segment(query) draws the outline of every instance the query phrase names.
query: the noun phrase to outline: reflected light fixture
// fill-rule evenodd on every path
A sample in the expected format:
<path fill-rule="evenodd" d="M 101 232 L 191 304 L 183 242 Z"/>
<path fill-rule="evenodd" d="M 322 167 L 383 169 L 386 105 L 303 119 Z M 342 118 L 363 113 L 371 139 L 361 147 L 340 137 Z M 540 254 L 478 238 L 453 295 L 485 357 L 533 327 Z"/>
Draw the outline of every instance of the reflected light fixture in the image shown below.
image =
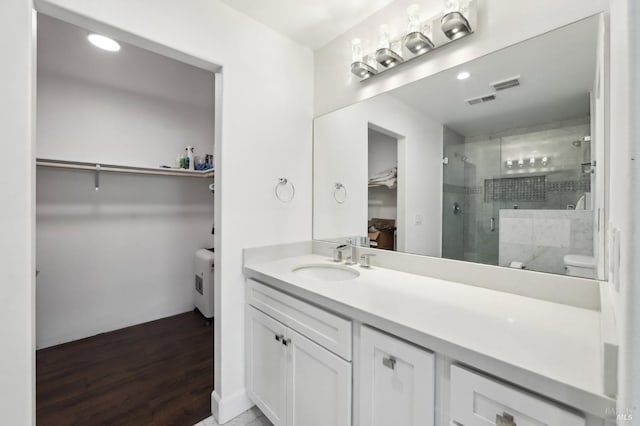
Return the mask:
<path fill-rule="evenodd" d="M 529 161 L 529 163 L 530 167 L 534 167 L 535 165 L 535 157 L 531 157 Z"/>
<path fill-rule="evenodd" d="M 549 157 L 546 156 L 542 157 L 541 162 L 542 165 L 545 166 L 548 164 L 548 158 Z"/>
<path fill-rule="evenodd" d="M 88 39 L 90 43 L 99 48 L 111 52 L 118 52 L 121 48 L 120 44 L 116 41 L 108 37 L 98 34 L 93 33 L 88 35 Z"/>
<path fill-rule="evenodd" d="M 461 0 L 445 0 L 445 9 L 441 21 L 442 30 L 448 39 L 453 40 L 463 37 L 471 33 L 472 31 L 470 24 L 464 14 L 466 7 L 462 7 Z"/>
<path fill-rule="evenodd" d="M 408 19 L 409 23 L 408 25 L 407 34 L 404 38 L 404 44 L 407 49 L 415 55 L 421 55 L 433 49 L 434 45 L 431 39 L 431 26 L 427 24 L 421 27 L 421 21 L 419 13 L 419 5 L 413 4 L 407 8 Z"/>
<path fill-rule="evenodd" d="M 519 161 L 518 159 L 518 166 L 522 168 L 524 166 L 524 162 L 521 158 Z"/>
<path fill-rule="evenodd" d="M 369 65 L 365 62 L 361 45 L 361 40 L 357 38 L 352 40 L 352 57 L 351 72 L 362 79 L 365 79 L 377 73 L 377 70 Z"/>
<path fill-rule="evenodd" d="M 472 75 L 468 72 L 465 71 L 461 72 L 456 76 L 457 80 L 463 80 L 467 79 Z"/>
<path fill-rule="evenodd" d="M 390 40 L 390 34 L 388 25 L 384 24 L 381 25 L 379 30 L 378 47 L 375 53 L 375 58 L 377 62 L 386 68 L 390 68 L 402 62 L 403 61 L 402 57 L 391 49 Z"/>
<path fill-rule="evenodd" d="M 513 165 L 513 161 L 511 160 L 507 160 L 506 163 L 506 167 L 510 169 L 510 167 L 511 169 Z"/>

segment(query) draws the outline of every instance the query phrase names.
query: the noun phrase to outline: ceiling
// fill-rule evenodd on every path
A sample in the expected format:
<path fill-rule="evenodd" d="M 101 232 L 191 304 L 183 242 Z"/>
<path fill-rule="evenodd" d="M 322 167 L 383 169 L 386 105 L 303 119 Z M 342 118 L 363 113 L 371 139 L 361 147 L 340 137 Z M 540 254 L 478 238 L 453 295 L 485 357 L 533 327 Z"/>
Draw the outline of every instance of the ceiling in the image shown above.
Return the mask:
<path fill-rule="evenodd" d="M 118 53 L 106 52 L 90 44 L 87 39 L 90 31 L 42 14 L 38 14 L 38 55 L 37 59 L 39 72 L 47 71 L 47 77 L 72 78 L 77 82 L 88 82 L 97 87 L 109 88 L 115 92 L 135 93 L 203 108 L 213 109 L 214 75 L 210 72 L 128 44 L 120 42 L 122 48 Z"/>
<path fill-rule="evenodd" d="M 589 93 L 592 89 L 595 79 L 598 20 L 590 18 L 526 41 L 389 92 L 393 96 L 421 111 L 431 118 L 467 137 L 493 134 L 507 130 L 587 116 L 590 112 L 590 102 Z M 489 84 L 500 81 L 520 75 L 520 86 L 497 92 Z M 497 96 L 495 101 L 471 106 L 465 100 L 493 93 Z M 471 73 L 471 78 L 460 81 L 455 78 L 462 70 Z"/>
<path fill-rule="evenodd" d="M 382 8 L 394 1 L 392 0 L 248 0 L 221 0 L 231 7 L 270 27 L 297 42 L 312 49 L 320 48 Z"/>

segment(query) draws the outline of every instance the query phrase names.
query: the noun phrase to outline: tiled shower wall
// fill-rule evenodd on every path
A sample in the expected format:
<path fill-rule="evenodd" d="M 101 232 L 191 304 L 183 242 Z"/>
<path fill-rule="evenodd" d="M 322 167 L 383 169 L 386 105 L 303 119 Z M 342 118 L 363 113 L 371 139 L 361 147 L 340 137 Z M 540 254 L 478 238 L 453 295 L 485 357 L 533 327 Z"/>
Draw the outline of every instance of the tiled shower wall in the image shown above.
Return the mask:
<path fill-rule="evenodd" d="M 455 138 L 455 132 L 445 131 L 444 153 L 450 159 L 444 170 L 443 241 L 443 256 L 488 264 L 499 264 L 500 209 L 551 210 L 564 210 L 575 205 L 582 196 L 590 192 L 591 177 L 581 172 L 581 163 L 590 161 L 590 144 L 582 139 L 591 133 L 589 117 L 515 130 L 489 136 Z M 450 241 L 459 242 L 456 232 L 448 233 L 449 228 L 454 228 L 462 223 L 461 250 L 446 250 L 447 246 L 456 246 Z M 453 202 L 461 202 L 462 212 L 456 217 L 451 214 Z M 545 155 L 549 162 L 544 167 L 539 160 Z M 531 156 L 537 159 L 534 167 L 528 166 Z M 525 167 L 518 167 L 518 159 L 524 159 Z M 514 163 L 510 169 L 506 164 L 507 159 Z M 493 217 L 495 226 L 491 226 Z"/>
<path fill-rule="evenodd" d="M 564 263 L 563 259 L 566 254 L 572 254 L 593 255 L 593 229 L 594 217 L 592 211 L 584 210 L 517 210 L 500 210 L 501 231 L 499 235 L 499 266 L 508 266 L 513 261 L 525 263 L 526 269 L 562 274 L 564 273 Z"/>

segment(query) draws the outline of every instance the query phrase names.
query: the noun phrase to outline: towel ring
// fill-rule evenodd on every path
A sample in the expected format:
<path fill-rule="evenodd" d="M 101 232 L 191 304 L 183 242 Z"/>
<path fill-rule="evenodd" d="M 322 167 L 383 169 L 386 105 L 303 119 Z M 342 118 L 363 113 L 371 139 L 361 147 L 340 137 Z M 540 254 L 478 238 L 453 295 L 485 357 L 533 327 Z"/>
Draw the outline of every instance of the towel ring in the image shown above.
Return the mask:
<path fill-rule="evenodd" d="M 340 204 L 342 204 L 346 201 L 347 197 L 347 191 L 345 186 L 341 183 L 335 183 L 334 191 L 333 192 L 333 196 L 336 202 Z"/>
<path fill-rule="evenodd" d="M 295 188 L 293 184 L 289 182 L 287 178 L 280 178 L 275 188 L 275 195 L 278 200 L 284 203 L 288 203 L 288 202 L 292 201 L 295 195 Z M 286 190 L 290 185 L 290 190 L 288 195 Z"/>

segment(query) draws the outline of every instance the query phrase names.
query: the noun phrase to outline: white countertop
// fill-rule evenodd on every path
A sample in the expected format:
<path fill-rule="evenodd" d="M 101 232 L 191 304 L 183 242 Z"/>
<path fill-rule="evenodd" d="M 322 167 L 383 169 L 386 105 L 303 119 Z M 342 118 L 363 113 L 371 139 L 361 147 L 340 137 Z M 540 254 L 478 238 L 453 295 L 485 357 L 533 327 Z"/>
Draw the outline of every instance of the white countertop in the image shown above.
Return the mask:
<path fill-rule="evenodd" d="M 333 264 L 327 257 L 311 254 L 245 265 L 244 274 L 251 277 L 348 317 L 383 328 L 389 331 L 406 330 L 405 337 L 432 350 L 476 367 L 575 407 L 603 417 L 605 405 L 610 407 L 614 401 L 603 394 L 603 370 L 600 347 L 600 312 L 432 278 L 376 267 L 369 269 L 353 266 L 361 274 L 357 278 L 346 281 L 317 281 L 303 278 L 291 270 L 295 266 L 318 263 Z M 518 382 L 525 377 L 526 383 Z"/>

